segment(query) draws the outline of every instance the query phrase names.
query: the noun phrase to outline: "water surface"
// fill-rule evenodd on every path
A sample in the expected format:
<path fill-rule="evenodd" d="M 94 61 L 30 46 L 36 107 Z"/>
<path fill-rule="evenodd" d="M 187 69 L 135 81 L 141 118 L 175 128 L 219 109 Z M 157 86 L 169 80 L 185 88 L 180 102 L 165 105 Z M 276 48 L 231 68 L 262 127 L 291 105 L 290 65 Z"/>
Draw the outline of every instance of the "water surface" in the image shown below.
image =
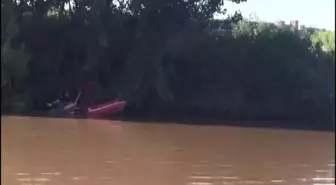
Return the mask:
<path fill-rule="evenodd" d="M 335 138 L 334 133 L 307 131 L 280 130 L 215 126 L 200 126 L 172 124 L 153 124 L 111 121 L 39 118 L 21 117 L 1 117 L 2 154 L 1 169 L 2 183 L 6 185 L 232 185 L 264 184 L 269 185 L 285 184 L 294 185 L 329 185 L 334 184 L 334 162 Z"/>

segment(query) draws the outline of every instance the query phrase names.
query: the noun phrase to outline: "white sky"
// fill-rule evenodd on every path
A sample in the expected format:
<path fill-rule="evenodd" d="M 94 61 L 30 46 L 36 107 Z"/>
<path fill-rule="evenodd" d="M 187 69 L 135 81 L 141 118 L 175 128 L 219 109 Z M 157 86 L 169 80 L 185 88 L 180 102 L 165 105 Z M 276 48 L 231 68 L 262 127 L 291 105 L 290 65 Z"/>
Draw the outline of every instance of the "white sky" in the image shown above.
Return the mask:
<path fill-rule="evenodd" d="M 226 1 L 224 7 L 227 8 L 229 14 L 233 14 L 236 10 L 240 10 L 244 17 L 248 18 L 250 14 L 256 14 L 261 21 L 274 22 L 278 20 L 284 20 L 288 25 L 290 20 L 299 20 L 299 24 L 302 25 L 320 28 L 324 28 L 328 30 L 335 30 L 335 0 L 247 0 L 247 2 L 239 4 L 234 4 L 230 2 Z"/>

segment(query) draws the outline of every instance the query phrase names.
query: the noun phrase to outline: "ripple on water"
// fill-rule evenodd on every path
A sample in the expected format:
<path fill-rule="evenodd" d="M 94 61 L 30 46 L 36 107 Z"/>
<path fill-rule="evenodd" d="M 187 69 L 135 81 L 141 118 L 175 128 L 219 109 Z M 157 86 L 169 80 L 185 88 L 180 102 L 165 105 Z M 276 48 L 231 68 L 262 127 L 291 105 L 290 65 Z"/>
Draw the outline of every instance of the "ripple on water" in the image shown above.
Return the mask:
<path fill-rule="evenodd" d="M 314 181 L 334 181 L 334 178 L 332 177 L 315 177 L 311 179 Z"/>
<path fill-rule="evenodd" d="M 278 183 L 276 184 L 281 183 L 286 183 L 286 181 L 284 180 L 277 179 L 269 181 L 272 183 Z"/>
<path fill-rule="evenodd" d="M 89 177 L 80 176 L 76 176 L 71 178 L 74 180 L 87 180 L 88 178 Z"/>
<path fill-rule="evenodd" d="M 61 175 L 61 172 L 42 172 L 41 175 L 49 175 L 47 176 L 51 175 L 49 176 L 53 175 L 51 176 L 57 176 Z"/>
<path fill-rule="evenodd" d="M 334 163 L 330 163 L 326 166 L 333 167 L 335 167 L 335 164 Z"/>
<path fill-rule="evenodd" d="M 28 176 L 32 174 L 23 172 L 21 173 L 16 173 L 12 175 L 23 176 Z"/>
<path fill-rule="evenodd" d="M 214 185 L 214 183 L 208 182 L 192 182 L 188 183 L 188 185 Z"/>
<path fill-rule="evenodd" d="M 36 183 L 41 182 L 48 182 L 52 180 L 49 178 L 41 177 L 39 178 L 18 178 L 16 179 L 20 182 L 38 182 Z"/>
<path fill-rule="evenodd" d="M 215 178 L 211 176 L 205 176 L 197 175 L 193 175 L 188 177 L 191 179 L 197 179 L 210 180 Z"/>
<path fill-rule="evenodd" d="M 220 176 L 221 179 L 228 180 L 237 180 L 240 178 L 236 176 Z"/>

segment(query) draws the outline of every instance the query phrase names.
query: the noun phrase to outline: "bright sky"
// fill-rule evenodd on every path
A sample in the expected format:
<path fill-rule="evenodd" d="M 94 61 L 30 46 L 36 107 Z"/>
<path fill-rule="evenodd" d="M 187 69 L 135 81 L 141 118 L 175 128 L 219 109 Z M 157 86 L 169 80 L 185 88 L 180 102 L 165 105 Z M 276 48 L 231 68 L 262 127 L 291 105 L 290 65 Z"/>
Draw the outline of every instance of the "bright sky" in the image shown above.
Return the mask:
<path fill-rule="evenodd" d="M 278 20 L 284 20 L 288 25 L 290 20 L 299 20 L 299 25 L 303 25 L 311 27 L 324 28 L 328 30 L 335 30 L 335 0 L 247 0 L 247 2 L 239 4 L 234 4 L 230 2 L 226 1 L 224 7 L 227 8 L 229 14 L 233 14 L 236 10 L 240 10 L 243 16 L 247 18 L 252 14 L 256 14 L 260 21 L 274 22 Z"/>

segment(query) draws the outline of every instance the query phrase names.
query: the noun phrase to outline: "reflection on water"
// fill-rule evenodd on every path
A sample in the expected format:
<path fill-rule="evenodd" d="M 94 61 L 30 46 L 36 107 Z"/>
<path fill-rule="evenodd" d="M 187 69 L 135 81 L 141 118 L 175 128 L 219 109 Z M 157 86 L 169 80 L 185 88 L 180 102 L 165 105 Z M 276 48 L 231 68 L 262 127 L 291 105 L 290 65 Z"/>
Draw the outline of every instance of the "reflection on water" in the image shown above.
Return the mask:
<path fill-rule="evenodd" d="M 333 133 L 305 131 L 293 131 L 215 126 L 203 126 L 132 123 L 105 121 L 35 118 L 11 117 L 2 117 L 2 151 L 1 182 L 6 185 L 134 185 L 239 185 L 272 184 L 309 185 L 328 185 L 335 184 L 334 177 L 334 151 L 335 139 Z"/>

